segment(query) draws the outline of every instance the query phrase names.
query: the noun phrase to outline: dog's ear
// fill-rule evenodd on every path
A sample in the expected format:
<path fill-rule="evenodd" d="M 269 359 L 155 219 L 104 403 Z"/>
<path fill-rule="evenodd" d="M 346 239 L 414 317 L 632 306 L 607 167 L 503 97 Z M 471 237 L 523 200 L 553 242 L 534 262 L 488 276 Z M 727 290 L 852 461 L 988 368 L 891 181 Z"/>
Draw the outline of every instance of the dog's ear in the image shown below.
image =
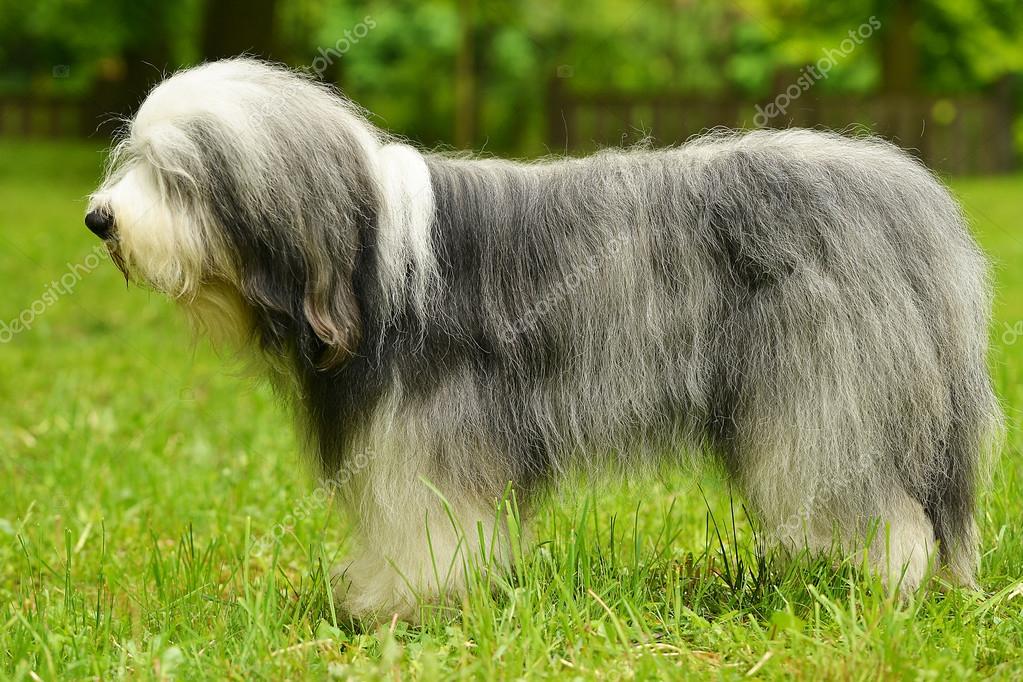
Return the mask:
<path fill-rule="evenodd" d="M 305 214 L 295 213 L 293 218 L 271 219 L 277 217 L 267 212 L 247 220 L 232 220 L 233 214 L 225 210 L 220 221 L 235 275 L 229 277 L 252 312 L 256 336 L 263 350 L 273 354 L 295 353 L 300 364 L 322 370 L 340 367 L 356 353 L 363 334 L 362 313 L 354 283 L 360 228 L 358 219 L 337 213 L 311 211 Z"/>
<path fill-rule="evenodd" d="M 364 124 L 331 96 L 318 100 L 323 93 L 313 87 L 295 99 L 295 115 L 286 116 L 293 101 L 272 89 L 265 93 L 274 100 L 272 110 L 252 120 L 242 136 L 229 122 L 211 116 L 187 122 L 188 146 L 186 157 L 198 160 L 198 167 L 187 176 L 199 178 L 203 206 L 219 229 L 219 239 L 228 255 L 210 260 L 234 280 L 244 301 L 251 307 L 259 343 L 269 353 L 296 353 L 298 362 L 324 370 L 345 364 L 357 351 L 363 334 L 362 313 L 355 285 L 356 266 L 364 247 L 363 241 L 373 230 L 379 200 L 377 183 Z M 313 104 L 322 105 L 315 117 L 307 114 Z M 311 97 L 304 109 L 297 103 Z"/>
<path fill-rule="evenodd" d="M 308 204 L 302 217 L 300 248 L 303 252 L 304 292 L 302 311 L 310 328 L 323 347 L 314 359 L 319 369 L 340 367 L 355 355 L 363 336 L 363 316 L 355 284 L 357 262 L 365 246 L 362 242 L 370 232 L 375 213 L 375 199 L 370 181 L 357 170 L 368 165 L 362 162 L 337 169 L 334 175 L 341 176 L 342 183 L 331 189 L 331 195 Z"/>
<path fill-rule="evenodd" d="M 362 250 L 362 239 L 373 216 L 371 187 L 359 184 L 359 178 L 348 176 L 344 185 L 327 187 L 333 198 L 314 195 L 311 182 L 305 186 L 284 185 L 281 193 L 302 198 L 306 203 L 295 202 L 296 210 L 266 211 L 250 222 L 227 222 L 236 254 L 243 296 L 256 308 L 263 347 L 278 352 L 293 347 L 302 362 L 323 370 L 339 367 L 355 356 L 363 335 L 363 315 L 355 285 L 357 261 Z"/>
<path fill-rule="evenodd" d="M 310 271 L 303 307 L 304 314 L 312 330 L 325 347 L 317 362 L 320 369 L 330 369 L 344 364 L 355 354 L 362 337 L 362 323 L 360 307 L 354 291 L 351 270 L 340 268 L 343 272 L 332 271 L 328 266 L 329 273 L 325 276 L 323 272 Z"/>

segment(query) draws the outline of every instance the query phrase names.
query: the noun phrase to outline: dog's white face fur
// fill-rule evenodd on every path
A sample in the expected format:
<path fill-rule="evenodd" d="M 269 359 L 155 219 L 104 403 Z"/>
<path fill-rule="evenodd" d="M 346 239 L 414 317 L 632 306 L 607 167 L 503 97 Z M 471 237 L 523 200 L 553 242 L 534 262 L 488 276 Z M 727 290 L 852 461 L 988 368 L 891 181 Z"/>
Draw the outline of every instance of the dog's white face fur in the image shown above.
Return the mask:
<path fill-rule="evenodd" d="M 248 115 L 231 94 L 223 90 L 233 82 L 207 70 L 199 70 L 165 82 L 156 87 L 140 108 L 125 137 L 113 152 L 111 173 L 104 185 L 92 195 L 90 210 L 103 209 L 115 216 L 116 248 L 132 272 L 160 291 L 174 298 L 187 298 L 195 295 L 200 284 L 213 270 L 229 267 L 227 262 L 214 263 L 211 219 L 196 201 L 183 212 L 162 179 L 163 174 L 179 175 L 187 181 L 189 169 L 175 167 L 172 160 L 161 153 L 163 149 L 176 148 L 195 154 L 200 150 L 187 150 L 191 146 L 182 129 L 182 123 L 198 116 L 217 117 L 237 135 L 251 135 L 251 128 L 245 120 Z"/>
<path fill-rule="evenodd" d="M 105 240 L 124 274 L 175 299 L 213 336 L 258 349 L 279 373 L 325 475 L 347 482 L 340 493 L 358 524 L 363 544 L 346 575 L 345 605 L 357 616 L 417 615 L 417 604 L 464 590 L 468 557 L 486 554 L 503 564 L 509 555 L 493 505 L 510 484 L 524 504 L 575 468 L 630 473 L 660 462 L 712 455 L 726 466 L 777 540 L 789 548 L 829 549 L 836 530 L 847 552 L 857 551 L 875 521 L 886 530 L 869 546 L 870 562 L 892 585 L 916 586 L 925 579 L 936 546 L 951 578 L 972 585 L 977 553 L 973 509 L 977 472 L 1001 420 L 984 364 L 990 295 L 985 264 L 948 193 L 917 162 L 884 142 L 802 131 L 712 135 L 666 151 L 607 151 L 586 159 L 521 163 L 459 159 L 418 152 L 375 129 L 354 105 L 312 81 L 256 61 L 243 59 L 211 63 L 173 76 L 151 92 L 114 150 L 107 177 L 91 199 L 87 225 Z M 450 569 L 446 580 L 431 573 L 437 564 Z"/>

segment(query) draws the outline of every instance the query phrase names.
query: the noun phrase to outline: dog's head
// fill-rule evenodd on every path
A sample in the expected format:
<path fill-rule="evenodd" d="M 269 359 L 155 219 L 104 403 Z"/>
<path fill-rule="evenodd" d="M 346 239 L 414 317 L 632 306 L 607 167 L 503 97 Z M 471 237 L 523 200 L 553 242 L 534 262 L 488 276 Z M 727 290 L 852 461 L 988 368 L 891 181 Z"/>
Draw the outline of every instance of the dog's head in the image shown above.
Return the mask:
<path fill-rule="evenodd" d="M 364 226 L 373 221 L 379 190 L 370 164 L 380 143 L 374 130 L 353 106 L 329 90 L 295 73 L 253 60 L 237 59 L 208 64 L 173 75 L 153 89 L 113 150 L 106 177 L 90 202 L 85 225 L 107 243 L 112 257 L 125 276 L 180 301 L 199 324 L 215 335 L 253 339 L 272 353 L 292 353 L 321 366 L 335 366 L 353 354 L 361 336 L 360 308 L 352 284 Z"/>

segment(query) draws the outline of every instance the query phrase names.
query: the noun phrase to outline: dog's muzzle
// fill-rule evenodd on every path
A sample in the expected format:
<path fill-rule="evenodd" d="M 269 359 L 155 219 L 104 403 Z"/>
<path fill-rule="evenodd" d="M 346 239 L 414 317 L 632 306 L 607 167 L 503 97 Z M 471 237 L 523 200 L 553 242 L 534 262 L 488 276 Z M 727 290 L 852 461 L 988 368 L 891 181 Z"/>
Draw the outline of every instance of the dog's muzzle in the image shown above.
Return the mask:
<path fill-rule="evenodd" d="M 126 262 L 120 251 L 117 239 L 114 234 L 114 217 L 109 211 L 103 208 L 97 208 L 88 212 L 85 217 L 85 223 L 88 229 L 104 241 L 112 261 L 125 277 L 127 283 L 130 277 Z"/>
<path fill-rule="evenodd" d="M 109 238 L 113 232 L 114 222 L 114 217 L 104 209 L 98 208 L 87 213 L 85 217 L 85 223 L 89 230 L 93 232 L 98 237 L 105 240 Z"/>

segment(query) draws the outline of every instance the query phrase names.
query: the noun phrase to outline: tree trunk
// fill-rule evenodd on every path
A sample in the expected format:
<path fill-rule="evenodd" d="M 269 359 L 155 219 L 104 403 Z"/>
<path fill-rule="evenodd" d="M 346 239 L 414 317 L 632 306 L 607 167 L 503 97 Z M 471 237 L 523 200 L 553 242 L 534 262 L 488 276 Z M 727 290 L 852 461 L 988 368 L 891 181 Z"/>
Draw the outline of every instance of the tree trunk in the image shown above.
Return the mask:
<path fill-rule="evenodd" d="M 881 36 L 882 84 L 883 91 L 890 94 L 905 94 L 916 90 L 919 80 L 919 51 L 913 35 L 913 29 L 917 14 L 915 0 L 893 0 L 887 6 L 888 10 L 882 19 Z"/>
<path fill-rule="evenodd" d="M 276 0 L 207 0 L 205 9 L 203 31 L 201 47 L 204 58 L 208 60 L 237 56 L 244 53 L 266 58 L 273 58 L 274 21 Z"/>
<path fill-rule="evenodd" d="M 456 147 L 463 149 L 472 147 L 475 135 L 476 103 L 475 49 L 475 0 L 459 0 L 459 14 L 461 26 L 461 34 L 460 45 L 456 60 L 455 93 L 455 118 L 454 143 Z"/>

